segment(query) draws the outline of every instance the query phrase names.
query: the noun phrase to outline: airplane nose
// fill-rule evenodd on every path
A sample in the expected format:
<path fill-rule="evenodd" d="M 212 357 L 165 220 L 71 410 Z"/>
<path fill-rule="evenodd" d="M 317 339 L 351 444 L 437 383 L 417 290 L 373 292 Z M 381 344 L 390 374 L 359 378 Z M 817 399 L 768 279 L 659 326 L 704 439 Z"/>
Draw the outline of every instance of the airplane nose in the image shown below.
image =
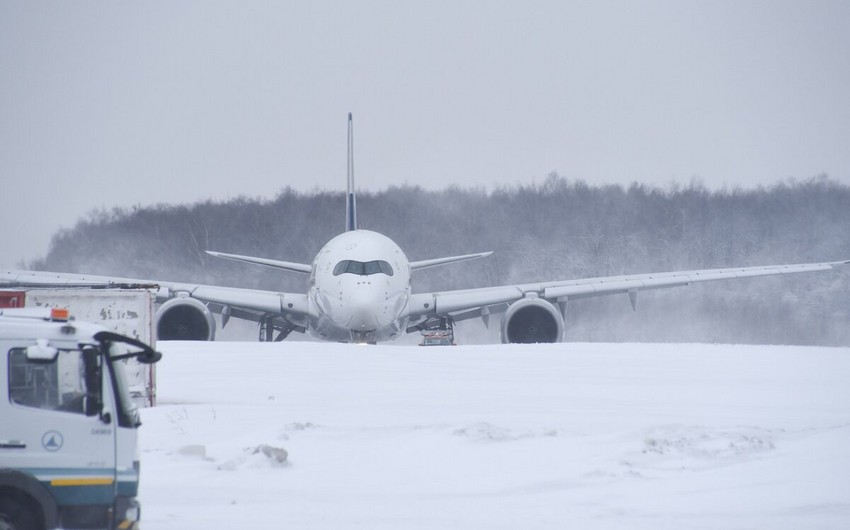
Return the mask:
<path fill-rule="evenodd" d="M 377 329 L 381 326 L 380 314 L 383 308 L 383 300 L 378 297 L 371 289 L 358 289 L 352 292 L 348 305 L 350 309 L 351 319 L 349 323 L 349 328 L 364 331 L 369 331 Z"/>
<path fill-rule="evenodd" d="M 395 324 L 406 304 L 405 292 L 388 293 L 389 285 L 357 278 L 340 278 L 337 292 L 317 291 L 316 301 L 321 312 L 338 327 L 360 334 L 383 330 Z"/>
<path fill-rule="evenodd" d="M 406 301 L 403 293 L 387 293 L 386 286 L 373 285 L 360 285 L 361 289 L 352 289 L 348 305 L 350 311 L 351 319 L 348 326 L 350 330 L 363 331 L 380 330 L 392 325 L 397 321 Z"/>

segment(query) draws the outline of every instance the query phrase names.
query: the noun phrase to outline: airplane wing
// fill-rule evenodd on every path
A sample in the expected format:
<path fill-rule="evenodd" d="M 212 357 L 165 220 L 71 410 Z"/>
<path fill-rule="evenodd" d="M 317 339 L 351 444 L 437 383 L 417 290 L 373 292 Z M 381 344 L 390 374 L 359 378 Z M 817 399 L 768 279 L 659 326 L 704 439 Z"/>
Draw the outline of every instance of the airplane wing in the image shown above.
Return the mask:
<path fill-rule="evenodd" d="M 638 291 L 681 286 L 702 282 L 830 270 L 838 266 L 850 264 L 850 260 L 829 262 L 788 265 L 781 265 L 668 272 L 627 275 L 513 285 L 417 294 L 412 295 L 409 306 L 412 322 L 450 316 L 456 321 L 483 316 L 486 324 L 488 315 L 492 312 L 506 311 L 508 305 L 523 299 L 530 298 L 562 305 L 561 314 L 568 300 L 615 294 L 628 294 L 633 307 L 636 307 Z M 407 331 L 415 331 L 423 327 L 413 326 Z"/>
<path fill-rule="evenodd" d="M 224 326 L 230 316 L 258 322 L 266 315 L 281 315 L 293 324 L 293 330 L 300 331 L 308 315 L 307 295 L 303 293 L 292 293 L 214 286 L 199 284 L 80 274 L 16 270 L 0 271 L 0 286 L 33 287 L 45 288 L 54 287 L 114 287 L 123 288 L 144 287 L 156 289 L 156 303 L 183 305 L 191 305 L 198 311 L 211 311 L 221 313 Z"/>

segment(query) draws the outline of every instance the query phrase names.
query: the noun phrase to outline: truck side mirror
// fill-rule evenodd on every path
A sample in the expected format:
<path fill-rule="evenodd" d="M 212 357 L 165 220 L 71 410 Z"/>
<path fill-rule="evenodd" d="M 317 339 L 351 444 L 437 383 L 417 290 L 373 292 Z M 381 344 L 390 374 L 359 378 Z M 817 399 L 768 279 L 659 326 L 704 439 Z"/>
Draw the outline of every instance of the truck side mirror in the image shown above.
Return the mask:
<path fill-rule="evenodd" d="M 27 360 L 31 362 L 48 364 L 53 362 L 57 359 L 58 353 L 58 349 L 48 345 L 48 339 L 36 339 L 36 344 L 26 347 L 25 351 Z"/>
<path fill-rule="evenodd" d="M 140 351 L 111 356 L 110 361 L 116 361 L 131 358 L 136 358 L 140 363 L 147 364 L 153 364 L 159 361 L 162 357 L 161 353 L 152 349 L 150 346 L 138 340 L 109 331 L 102 331 L 95 334 L 94 338 L 104 343 L 115 342 L 132 346 L 139 348 Z"/>

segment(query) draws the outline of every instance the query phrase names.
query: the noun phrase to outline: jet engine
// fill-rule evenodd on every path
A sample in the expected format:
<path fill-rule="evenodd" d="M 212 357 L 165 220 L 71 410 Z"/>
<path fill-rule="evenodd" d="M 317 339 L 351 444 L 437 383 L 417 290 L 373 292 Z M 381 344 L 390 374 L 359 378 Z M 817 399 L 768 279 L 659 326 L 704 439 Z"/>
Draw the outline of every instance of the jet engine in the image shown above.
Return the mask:
<path fill-rule="evenodd" d="M 156 314 L 156 331 L 158 340 L 186 340 L 209 341 L 214 340 L 216 328 L 215 318 L 204 303 L 199 300 L 183 296 L 174 298 L 162 304 Z"/>
<path fill-rule="evenodd" d="M 527 297 L 510 304 L 502 319 L 501 338 L 502 343 L 553 343 L 562 341 L 564 327 L 563 316 L 556 306 L 546 300 L 534 297 Z"/>

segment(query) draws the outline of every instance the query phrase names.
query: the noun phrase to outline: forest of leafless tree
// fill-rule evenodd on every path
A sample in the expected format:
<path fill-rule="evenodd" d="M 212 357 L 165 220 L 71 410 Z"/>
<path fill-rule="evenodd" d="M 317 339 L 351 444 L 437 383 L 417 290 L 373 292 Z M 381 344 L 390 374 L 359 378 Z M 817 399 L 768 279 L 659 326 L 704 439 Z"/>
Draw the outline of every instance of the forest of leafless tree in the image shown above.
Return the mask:
<path fill-rule="evenodd" d="M 397 242 L 412 260 L 490 250 L 497 251 L 491 258 L 424 270 L 414 276 L 414 292 L 631 273 L 840 260 L 850 258 L 850 188 L 824 176 L 753 189 L 709 190 L 697 182 L 684 186 L 653 187 L 640 184 L 597 186 L 552 175 L 541 184 L 491 190 L 454 188 L 434 192 L 408 186 L 358 194 L 359 227 L 382 232 Z M 306 288 L 304 276 L 214 258 L 203 253 L 206 249 L 309 263 L 324 243 L 344 228 L 343 192 L 300 193 L 286 187 L 272 199 L 240 198 L 228 201 L 96 211 L 54 237 L 47 256 L 31 265 L 36 269 L 191 282 L 300 292 Z M 844 271 L 712 283 L 642 293 L 635 313 L 626 297 L 609 297 L 572 302 L 566 315 L 567 341 L 674 341 L 850 345 L 850 266 Z M 480 341 L 498 341 L 498 334 L 491 332 Z"/>

